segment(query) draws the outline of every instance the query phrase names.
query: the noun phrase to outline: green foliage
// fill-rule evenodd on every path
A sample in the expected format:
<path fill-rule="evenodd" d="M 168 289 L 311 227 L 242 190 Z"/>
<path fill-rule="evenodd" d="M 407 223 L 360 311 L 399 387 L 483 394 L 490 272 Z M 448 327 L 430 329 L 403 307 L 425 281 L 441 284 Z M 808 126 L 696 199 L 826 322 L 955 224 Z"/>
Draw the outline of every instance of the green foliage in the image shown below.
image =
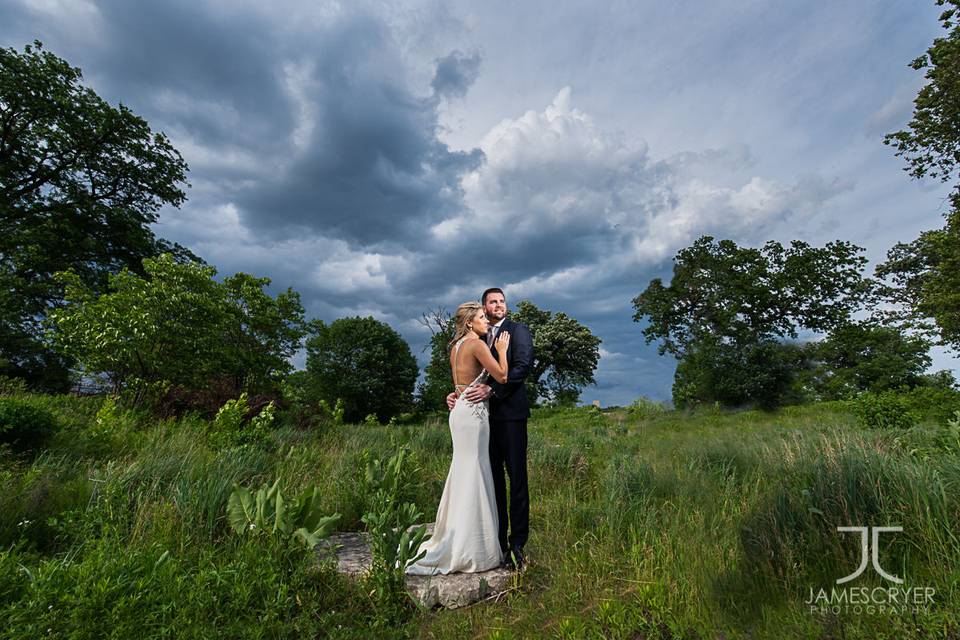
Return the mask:
<path fill-rule="evenodd" d="M 450 363 L 450 342 L 454 337 L 455 324 L 452 318 L 441 308 L 432 315 L 424 314 L 423 322 L 431 331 L 431 338 L 429 344 L 430 358 L 424 372 L 424 380 L 419 386 L 417 392 L 417 401 L 418 409 L 425 413 L 438 411 L 447 412 L 446 398 L 453 388 L 453 384 Z"/>
<path fill-rule="evenodd" d="M 306 370 L 298 370 L 281 379 L 280 388 L 284 408 L 281 417 L 282 421 L 301 428 L 316 428 L 326 425 L 338 425 L 343 423 L 344 408 L 342 399 L 338 399 L 333 407 L 325 400 L 319 400 L 310 375 Z"/>
<path fill-rule="evenodd" d="M 876 314 L 885 321 L 919 330 L 956 350 L 960 350 L 960 183 L 957 169 L 960 162 L 960 26 L 957 19 L 958 0 L 937 0 L 937 5 L 949 7 L 939 17 L 947 35 L 936 38 L 925 54 L 913 60 L 910 66 L 917 70 L 925 69 L 925 82 L 915 98 L 913 117 L 906 129 L 885 136 L 884 143 L 896 147 L 896 155 L 908 161 L 905 170 L 914 178 L 932 177 L 955 182 L 951 198 L 951 209 L 945 213 L 946 223 L 944 228 L 922 232 L 912 243 L 898 243 L 888 251 L 887 260 L 876 268 L 877 277 L 887 280 L 878 294 L 894 307 Z"/>
<path fill-rule="evenodd" d="M 14 451 L 19 453 L 36 451 L 44 445 L 57 429 L 57 422 L 55 416 L 48 411 L 32 405 L 24 400 L 0 397 L 0 445 L 7 445 Z"/>
<path fill-rule="evenodd" d="M 388 422 L 390 418 L 412 407 L 412 396 L 419 368 L 408 344 L 388 325 L 373 318 L 340 318 L 328 325 L 317 320 L 311 324 L 312 335 L 306 342 L 306 369 L 310 377 L 310 387 L 319 399 L 331 404 L 343 399 L 344 420 L 353 423 L 359 422 L 369 414 L 375 414 L 380 422 Z"/>
<path fill-rule="evenodd" d="M 216 447 L 232 447 L 249 445 L 264 442 L 267 438 L 274 423 L 276 410 L 273 401 L 269 402 L 266 406 L 245 425 L 247 416 L 250 412 L 247 394 L 243 392 L 239 398 L 227 401 L 218 412 L 210 426 L 210 441 Z"/>
<path fill-rule="evenodd" d="M 406 566 L 424 556 L 425 552 L 416 553 L 427 536 L 425 525 L 416 525 L 422 516 L 413 503 L 401 501 L 410 475 L 417 473 L 418 469 L 408 470 L 404 465 L 411 451 L 405 445 L 386 461 L 374 458 L 366 450 L 362 459 L 364 465 L 363 492 L 366 499 L 367 510 L 361 520 L 367 525 L 371 538 L 372 568 L 367 580 L 375 592 L 382 623 L 387 626 L 401 621 L 410 608 L 410 602 L 405 590 L 403 572 Z"/>
<path fill-rule="evenodd" d="M 267 482 L 254 493 L 236 484 L 228 502 L 227 512 L 232 529 L 240 535 L 271 535 L 299 542 L 311 549 L 331 533 L 335 524 L 341 518 L 339 513 L 324 517 L 321 510 L 322 498 L 320 489 L 314 485 L 308 486 L 297 499 L 291 502 L 283 497 L 279 477 L 271 486 Z"/>
<path fill-rule="evenodd" d="M 634 418 L 641 419 L 647 419 L 661 415 L 667 411 L 667 407 L 663 403 L 641 396 L 632 402 L 627 408 L 628 415 Z"/>
<path fill-rule="evenodd" d="M 0 396 L 13 396 L 25 394 L 27 391 L 27 385 L 25 380 L 18 378 L 14 378 L 0 374 Z"/>
<path fill-rule="evenodd" d="M 960 136 L 957 125 L 960 121 L 960 26 L 955 19 L 960 3 L 956 0 L 936 0 L 939 6 L 950 5 L 939 17 L 943 27 L 949 33 L 944 37 L 936 38 L 926 53 L 913 60 L 909 66 L 916 70 L 926 69 L 925 82 L 914 101 L 913 117 L 906 129 L 885 136 L 884 143 L 896 147 L 896 156 L 906 158 L 908 165 L 905 170 L 914 178 L 928 176 L 945 181 L 954 178 L 960 159 Z"/>
<path fill-rule="evenodd" d="M 329 403 L 325 400 L 321 399 L 318 404 L 324 412 L 329 415 L 335 425 L 339 425 L 344 424 L 345 409 L 343 399 L 341 398 L 337 398 L 335 405 L 331 408 Z"/>
<path fill-rule="evenodd" d="M 92 422 L 81 431 L 84 442 L 81 446 L 84 453 L 91 454 L 105 454 L 113 451 L 121 445 L 121 431 L 127 421 L 126 411 L 120 407 L 117 396 L 109 395 L 104 398 Z"/>
<path fill-rule="evenodd" d="M 0 49 L 0 250 L 0 373 L 22 377 L 36 387 L 64 391 L 70 383 L 67 370 L 72 362 L 51 351 L 43 336 L 42 323 L 48 311 L 62 303 L 63 287 L 54 279 L 55 272 L 72 269 L 83 284 L 98 293 L 106 290 L 108 276 L 125 267 L 141 273 L 141 259 L 170 251 L 180 259 L 195 258 L 186 248 L 156 238 L 151 228 L 163 206 L 179 206 L 185 199 L 186 164 L 163 133 L 153 133 L 146 122 L 122 105 L 114 108 L 82 84 L 82 72 L 35 42 L 20 53 L 13 49 Z"/>
<path fill-rule="evenodd" d="M 942 345 L 960 350 L 960 191 L 951 197 L 952 210 L 946 214 L 946 224 L 940 229 L 925 231 L 910 243 L 897 243 L 887 253 L 886 261 L 876 267 L 875 273 L 882 283 L 877 292 L 878 298 L 887 303 L 888 308 L 875 313 L 876 318 L 885 323 L 916 331 Z"/>
<path fill-rule="evenodd" d="M 130 546 L 114 531 L 92 540 L 66 557 L 35 558 L 0 549 L 0 623 L 8 640 L 31 640 L 35 638 L 170 638 L 202 640 L 212 637 L 239 638 L 324 637 L 340 627 L 341 637 L 362 638 L 371 615 L 362 596 L 339 578 L 332 567 L 315 568 L 315 555 L 304 548 L 271 538 L 238 537 L 221 545 L 179 550 L 167 548 L 157 542 Z"/>
<path fill-rule="evenodd" d="M 236 433 L 240 431 L 249 411 L 248 399 L 246 393 L 242 393 L 239 398 L 228 400 L 220 409 L 212 422 L 211 429 L 214 432 L 223 432 L 231 434 Z"/>
<path fill-rule="evenodd" d="M 933 384 L 925 384 L 910 388 L 901 388 L 897 390 L 902 400 L 912 411 L 925 420 L 939 424 L 945 424 L 953 415 L 956 410 L 960 409 L 960 390 L 950 386 L 944 386 Z"/>
<path fill-rule="evenodd" d="M 794 384 L 798 374 L 809 366 L 808 358 L 800 345 L 768 339 L 741 344 L 704 337 L 699 344 L 689 346 L 688 350 L 678 363 L 673 383 L 673 402 L 678 409 L 717 402 L 724 406 L 734 407 L 746 405 L 754 405 L 764 409 L 770 409 L 797 401 Z"/>
<path fill-rule="evenodd" d="M 600 338 L 593 335 L 589 328 L 562 312 L 554 313 L 548 310 L 541 310 L 532 303 L 525 300 L 519 302 L 515 311 L 509 316 L 512 320 L 524 324 L 530 329 L 534 347 L 534 363 L 526 379 L 529 397 L 532 402 L 542 399 L 559 406 L 574 406 L 578 400 L 583 387 L 595 383 L 594 373 L 599 361 Z"/>
<path fill-rule="evenodd" d="M 960 456 L 960 410 L 956 410 L 944 423 L 916 425 L 895 437 L 893 441 L 899 449 L 904 450 L 909 455 L 927 463 L 934 463 L 947 455 Z"/>
<path fill-rule="evenodd" d="M 703 236 L 675 256 L 672 280 L 666 288 L 657 277 L 633 301 L 635 322 L 648 321 L 642 332 L 647 343 L 660 339 L 659 352 L 674 354 L 680 361 L 675 375 L 674 402 L 679 408 L 692 402 L 717 401 L 728 406 L 748 402 L 770 407 L 789 401 L 793 371 L 804 359 L 794 346 L 782 344 L 784 339 L 796 339 L 801 328 L 823 332 L 848 323 L 851 314 L 869 297 L 873 283 L 862 278 L 861 270 L 867 259 L 860 255 L 863 249 L 847 242 L 833 241 L 821 249 L 795 239 L 788 248 L 770 240 L 760 249 L 740 247 L 728 239 L 717 242 L 710 236 Z"/>
<path fill-rule="evenodd" d="M 839 400 L 850 399 L 862 391 L 875 392 L 924 384 L 923 373 L 930 364 L 929 344 L 923 337 L 906 335 L 897 328 L 880 326 L 872 323 L 851 323 L 835 328 L 825 339 L 805 345 L 809 354 L 816 364 L 805 377 L 805 383 L 810 386 L 818 400 Z"/>
<path fill-rule="evenodd" d="M 297 348 L 303 335 L 302 312 L 298 294 L 289 290 L 272 299 L 259 289 L 270 282 L 239 273 L 219 283 L 214 280 L 215 268 L 195 263 L 178 264 L 172 255 L 165 254 L 155 259 L 145 257 L 143 264 L 147 279 L 126 269 L 110 277 L 110 292 L 98 296 L 84 286 L 77 274 L 68 271 L 57 275 L 65 285 L 68 305 L 51 313 L 54 339 L 63 352 L 79 361 L 87 373 L 105 374 L 117 390 L 131 391 L 135 401 L 162 397 L 173 385 L 193 391 L 209 388 L 211 379 L 228 380 L 227 392 L 270 389 L 273 380 L 289 370 L 287 359 Z"/>
<path fill-rule="evenodd" d="M 907 429 L 917 424 L 921 416 L 915 411 L 911 409 L 907 401 L 898 393 L 894 391 L 885 391 L 879 393 L 863 392 L 854 401 L 853 407 L 861 425 L 869 428 L 880 429 Z"/>

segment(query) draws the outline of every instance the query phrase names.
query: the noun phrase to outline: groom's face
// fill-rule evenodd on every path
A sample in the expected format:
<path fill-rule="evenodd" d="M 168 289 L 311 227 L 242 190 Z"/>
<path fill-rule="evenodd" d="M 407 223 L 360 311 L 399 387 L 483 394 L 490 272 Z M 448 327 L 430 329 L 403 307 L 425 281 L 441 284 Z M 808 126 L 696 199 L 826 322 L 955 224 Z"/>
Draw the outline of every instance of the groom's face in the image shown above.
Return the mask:
<path fill-rule="evenodd" d="M 504 296 L 501 293 L 495 292 L 488 294 L 484 302 L 484 308 L 487 317 L 491 324 L 498 322 L 504 318 L 507 310 Z"/>

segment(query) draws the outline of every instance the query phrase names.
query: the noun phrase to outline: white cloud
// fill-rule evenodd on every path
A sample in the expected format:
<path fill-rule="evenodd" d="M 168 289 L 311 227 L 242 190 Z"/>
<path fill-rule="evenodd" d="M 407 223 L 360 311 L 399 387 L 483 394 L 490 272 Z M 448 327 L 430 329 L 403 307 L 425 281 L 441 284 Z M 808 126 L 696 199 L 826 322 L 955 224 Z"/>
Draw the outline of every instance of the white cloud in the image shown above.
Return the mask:
<path fill-rule="evenodd" d="M 510 283 L 513 298 L 575 291 L 617 278 L 627 270 L 659 263 L 704 233 L 746 242 L 759 239 L 774 225 L 797 216 L 815 216 L 818 205 L 849 188 L 851 183 L 811 176 L 790 184 L 750 173 L 753 164 L 749 150 L 742 144 L 723 149 L 683 152 L 658 161 L 652 160 L 646 144 L 598 127 L 590 116 L 571 105 L 571 87 L 564 87 L 541 113 L 530 109 L 518 118 L 501 120 L 479 142 L 487 161 L 462 179 L 468 211 L 435 225 L 431 230 L 436 239 L 484 237 L 519 248 L 515 259 L 531 261 L 530 275 Z M 537 257 L 556 262 L 561 253 L 560 267 L 538 268 Z M 564 252 L 572 256 L 568 265 L 561 264 Z M 548 244 L 541 239 L 549 232 Z"/>

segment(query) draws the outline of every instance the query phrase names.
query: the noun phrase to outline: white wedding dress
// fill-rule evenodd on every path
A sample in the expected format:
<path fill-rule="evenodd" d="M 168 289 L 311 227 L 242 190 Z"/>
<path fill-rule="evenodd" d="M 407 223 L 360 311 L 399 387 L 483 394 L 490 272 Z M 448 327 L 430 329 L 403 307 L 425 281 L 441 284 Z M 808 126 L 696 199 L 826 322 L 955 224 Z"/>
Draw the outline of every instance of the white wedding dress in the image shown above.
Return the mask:
<path fill-rule="evenodd" d="M 488 402 L 472 403 L 461 393 L 449 416 L 449 424 L 453 445 L 453 455 L 437 512 L 433 535 L 422 543 L 418 551 L 427 551 L 425 556 L 405 569 L 407 575 L 431 575 L 458 572 L 480 572 L 498 567 L 504 558 L 498 540 L 498 518 L 492 472 L 488 449 L 490 436 Z M 479 385 L 487 379 L 488 373 L 484 370 L 467 387 Z M 464 338 L 456 343 L 455 361 Z"/>

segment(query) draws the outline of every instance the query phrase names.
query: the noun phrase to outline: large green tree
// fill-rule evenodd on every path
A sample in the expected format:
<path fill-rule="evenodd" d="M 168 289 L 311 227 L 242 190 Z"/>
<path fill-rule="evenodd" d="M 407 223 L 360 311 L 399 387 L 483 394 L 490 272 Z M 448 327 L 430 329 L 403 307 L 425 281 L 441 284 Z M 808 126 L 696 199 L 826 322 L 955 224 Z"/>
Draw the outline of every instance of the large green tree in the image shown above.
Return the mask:
<path fill-rule="evenodd" d="M 21 51 L 0 48 L 0 373 L 19 376 L 46 388 L 64 387 L 67 363 L 55 355 L 42 340 L 42 322 L 51 309 L 63 303 L 63 286 L 52 277 L 55 272 L 70 269 L 94 292 L 107 291 L 108 276 L 126 268 L 142 274 L 142 259 L 170 251 L 181 260 L 196 259 L 186 248 L 158 239 L 149 228 L 163 205 L 179 206 L 183 201 L 187 164 L 162 133 L 153 133 L 145 121 L 121 104 L 114 108 L 82 83 L 82 72 L 35 43 Z"/>
<path fill-rule="evenodd" d="M 804 348 L 814 364 L 808 371 L 803 382 L 812 392 L 814 399 L 821 400 L 849 399 L 864 391 L 879 392 L 887 390 L 929 384 L 923 373 L 930 366 L 929 343 L 921 336 L 905 334 L 897 328 L 879 325 L 872 322 L 852 322 L 837 327 L 822 340 L 807 343 Z"/>
<path fill-rule="evenodd" d="M 593 334 L 590 329 L 575 319 L 562 312 L 555 313 L 541 309 L 531 302 L 524 300 L 519 302 L 515 311 L 509 316 L 513 320 L 527 325 L 531 332 L 534 346 L 534 361 L 526 381 L 529 395 L 532 401 L 544 400 L 554 404 L 571 405 L 576 403 L 584 386 L 595 383 L 594 373 L 599 361 L 601 339 Z"/>
<path fill-rule="evenodd" d="M 802 400 L 795 383 L 800 375 L 813 366 L 810 357 L 799 343 L 765 337 L 750 341 L 731 341 L 715 335 L 706 335 L 691 345 L 678 362 L 672 389 L 672 398 L 676 408 L 684 408 L 700 404 L 717 402 L 725 406 L 755 405 L 764 409 L 772 409 L 782 404 L 791 404 Z"/>
<path fill-rule="evenodd" d="M 955 184 L 950 198 L 951 209 L 945 213 L 946 223 L 943 228 L 923 232 L 913 242 L 897 244 L 889 250 L 886 261 L 876 267 L 876 275 L 883 280 L 882 297 L 894 305 L 875 314 L 883 322 L 918 331 L 945 346 L 960 351 L 960 40 L 960 25 L 956 18 L 960 0 L 938 0 L 938 5 L 947 7 L 939 17 L 947 35 L 935 39 L 927 51 L 909 64 L 916 70 L 925 70 L 926 82 L 915 99 L 913 117 L 905 129 L 886 135 L 884 142 L 896 148 L 896 154 L 907 161 L 905 169 L 913 178 L 930 177 Z"/>
<path fill-rule="evenodd" d="M 300 295 L 289 289 L 273 298 L 262 290 L 271 281 L 239 272 L 220 283 L 213 279 L 215 268 L 197 263 L 177 263 L 169 253 L 142 260 L 146 278 L 126 269 L 109 277 L 109 292 L 99 294 L 87 287 L 74 272 L 61 272 L 56 276 L 65 286 L 67 304 L 51 312 L 52 338 L 57 347 L 80 363 L 84 373 L 104 375 L 117 390 L 131 389 L 137 392 L 157 386 L 175 386 L 188 391 L 202 390 L 215 382 L 227 385 L 223 392 L 233 398 L 242 391 L 267 392 L 292 368 L 288 360 L 299 347 L 305 331 Z"/>
<path fill-rule="evenodd" d="M 352 317 L 339 319 L 329 324 L 316 320 L 310 323 L 311 336 L 306 341 L 306 370 L 310 376 L 309 385 L 313 393 L 333 407 L 339 398 L 344 402 L 344 420 L 357 423 L 372 413 L 382 422 L 412 408 L 414 387 L 419 371 L 416 360 L 405 340 L 387 324 L 372 317 Z"/>
<path fill-rule="evenodd" d="M 670 353 L 679 359 L 673 402 L 679 406 L 692 402 L 718 401 L 724 404 L 754 403 L 769 408 L 784 401 L 791 386 L 788 374 L 800 366 L 802 359 L 786 341 L 797 338 L 800 329 L 825 332 L 844 323 L 870 297 L 872 283 L 860 275 L 866 259 L 860 255 L 863 249 L 847 242 L 833 241 L 820 248 L 794 239 L 788 248 L 770 240 L 762 248 L 740 247 L 730 240 L 715 241 L 712 236 L 702 236 L 675 256 L 671 283 L 667 286 L 657 277 L 633 301 L 635 322 L 648 321 L 642 332 L 647 343 L 660 339 L 659 354 Z M 731 376 L 750 378 L 733 391 L 725 390 Z"/>

